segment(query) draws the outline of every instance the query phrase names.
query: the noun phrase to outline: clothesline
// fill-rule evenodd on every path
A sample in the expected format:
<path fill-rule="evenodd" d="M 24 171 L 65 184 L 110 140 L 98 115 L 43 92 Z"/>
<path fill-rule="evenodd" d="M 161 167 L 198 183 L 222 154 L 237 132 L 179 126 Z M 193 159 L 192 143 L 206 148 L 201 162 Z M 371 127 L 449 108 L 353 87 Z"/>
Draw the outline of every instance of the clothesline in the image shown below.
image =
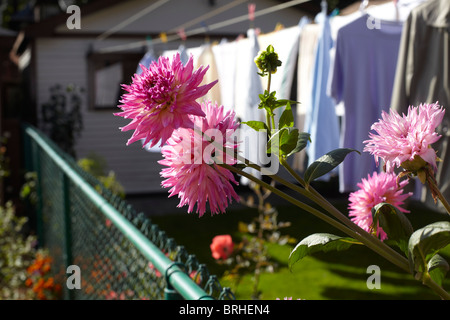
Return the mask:
<path fill-rule="evenodd" d="M 216 9 L 209 12 L 205 14 L 180 25 L 170 30 L 169 32 L 178 32 L 179 30 L 183 30 L 189 27 L 193 26 L 202 22 L 217 15 L 226 11 L 236 6 L 245 2 L 247 2 L 250 0 L 236 0 L 232 2 Z"/>
<path fill-rule="evenodd" d="M 215 30 L 241 22 L 248 20 L 248 14 L 246 14 L 207 26 L 203 26 L 189 31 L 185 31 L 185 36 L 188 37 L 205 33 L 205 32 Z M 288 2 L 263 9 L 254 12 L 254 18 L 258 17 L 276 12 L 299 4 L 308 2 L 313 0 L 293 0 Z M 140 41 L 98 49 L 97 52 L 102 53 L 108 53 L 138 48 L 148 44 L 148 40 L 142 40 Z M 152 44 L 164 43 L 172 41 L 176 41 L 182 39 L 179 34 L 175 34 L 171 35 L 166 35 L 165 37 L 152 40 Z"/>
<path fill-rule="evenodd" d="M 110 36 L 112 34 L 122 29 L 128 25 L 132 23 L 160 7 L 170 1 L 171 0 L 161 0 L 157 2 L 140 11 L 127 19 L 118 24 L 112 28 L 101 34 L 97 37 L 97 40 L 103 40 Z"/>

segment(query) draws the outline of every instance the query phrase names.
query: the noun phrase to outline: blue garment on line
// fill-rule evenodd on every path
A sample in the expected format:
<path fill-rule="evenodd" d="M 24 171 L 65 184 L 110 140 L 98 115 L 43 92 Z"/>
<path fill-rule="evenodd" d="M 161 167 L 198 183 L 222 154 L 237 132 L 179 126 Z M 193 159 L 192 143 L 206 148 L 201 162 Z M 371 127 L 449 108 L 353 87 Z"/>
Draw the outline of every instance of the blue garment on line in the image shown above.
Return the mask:
<path fill-rule="evenodd" d="M 357 190 L 357 183 L 379 169 L 376 165 L 372 155 L 363 151 L 364 147 L 363 141 L 368 140 L 372 124 L 380 120 L 382 110 L 389 111 L 402 29 L 402 23 L 379 21 L 373 21 L 371 17 L 365 14 L 341 28 L 337 34 L 335 58 L 330 91 L 337 103 L 343 101 L 345 112 L 341 136 L 341 147 L 348 148 L 353 148 L 361 152 L 361 156 L 355 153 L 350 153 L 339 167 L 340 192 L 349 192 Z"/>
<path fill-rule="evenodd" d="M 339 147 L 339 122 L 336 113 L 336 108 L 334 100 L 327 94 L 327 86 L 330 68 L 330 51 L 333 47 L 333 41 L 328 16 L 322 13 L 317 18 L 319 21 L 320 29 L 312 78 L 311 106 L 307 106 L 307 112 L 305 118 L 305 131 L 311 134 L 311 142 L 306 149 L 308 157 L 308 165 L 309 165 L 323 155 Z M 321 178 L 328 179 L 329 174 Z"/>
<path fill-rule="evenodd" d="M 136 72 L 137 74 L 141 74 L 143 71 L 140 65 L 142 64 L 144 67 L 148 68 L 152 62 L 156 60 L 153 50 L 150 50 L 146 52 L 146 53 L 143 57 L 138 64 Z"/>

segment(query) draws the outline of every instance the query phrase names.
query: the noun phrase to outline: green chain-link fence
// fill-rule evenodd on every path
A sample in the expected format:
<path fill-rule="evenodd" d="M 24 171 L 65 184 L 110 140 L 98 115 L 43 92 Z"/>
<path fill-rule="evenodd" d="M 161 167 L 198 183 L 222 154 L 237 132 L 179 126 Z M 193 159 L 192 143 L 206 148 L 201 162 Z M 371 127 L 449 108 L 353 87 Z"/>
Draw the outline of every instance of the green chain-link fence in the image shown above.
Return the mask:
<path fill-rule="evenodd" d="M 37 173 L 37 229 L 40 245 L 48 249 L 52 257 L 55 280 L 63 286 L 64 299 L 187 299 L 191 300 L 204 299 L 235 299 L 229 288 L 223 288 L 215 275 L 210 275 L 206 265 L 199 263 L 195 255 L 189 254 L 183 246 L 179 245 L 155 224 L 145 215 L 137 212 L 121 198 L 111 193 L 96 179 L 81 169 L 73 159 L 62 151 L 39 130 L 31 126 L 24 126 L 25 161 L 26 169 Z M 77 275 L 81 288 L 66 286 L 71 280 L 76 286 Z"/>

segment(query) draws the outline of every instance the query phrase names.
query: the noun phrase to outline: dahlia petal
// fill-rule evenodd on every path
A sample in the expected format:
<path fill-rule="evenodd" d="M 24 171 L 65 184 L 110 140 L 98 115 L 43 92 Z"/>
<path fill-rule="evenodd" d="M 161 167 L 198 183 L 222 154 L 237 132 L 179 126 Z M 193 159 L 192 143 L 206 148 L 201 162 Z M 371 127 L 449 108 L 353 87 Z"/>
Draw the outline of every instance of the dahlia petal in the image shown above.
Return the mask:
<path fill-rule="evenodd" d="M 412 160 L 415 156 L 419 156 L 436 169 L 436 152 L 429 147 L 441 138 L 434 130 L 440 125 L 444 115 L 445 110 L 437 104 L 422 104 L 417 107 L 409 106 L 407 114 L 399 115 L 396 111 L 391 109 L 389 114 L 383 110 L 380 120 L 372 125 L 371 128 L 374 132 L 369 133 L 369 139 L 364 142 L 365 146 L 363 151 L 371 153 L 374 156 L 377 166 L 380 158 L 384 161 L 388 172 L 392 172 L 396 167 L 400 167 L 403 162 L 407 160 Z"/>
<path fill-rule="evenodd" d="M 352 217 L 352 221 L 366 231 L 371 232 L 372 225 L 373 221 L 372 216 L 372 208 L 378 204 L 384 202 L 388 203 L 394 206 L 402 212 L 409 212 L 402 207 L 405 200 L 413 194 L 411 193 L 403 193 L 403 189 L 409 181 L 407 180 L 402 181 L 398 187 L 397 182 L 397 176 L 393 173 L 380 172 L 382 173 L 373 172 L 372 176 L 368 175 L 367 179 L 362 179 L 361 183 L 358 183 L 358 190 L 349 194 L 349 216 Z M 377 235 L 381 240 L 385 240 L 387 237 L 386 233 L 381 228 L 377 227 Z"/>
<path fill-rule="evenodd" d="M 127 91 L 121 98 L 119 108 L 123 111 L 113 115 L 133 120 L 121 130 L 135 130 L 139 131 L 130 143 L 137 141 L 136 136 L 147 138 L 155 146 L 160 140 L 163 145 L 174 131 L 180 127 L 191 127 L 193 122 L 189 120 L 189 115 L 205 117 L 200 105 L 195 101 L 207 93 L 218 81 L 200 86 L 207 68 L 201 68 L 193 71 L 193 57 L 191 56 L 185 67 L 182 63 L 178 52 L 171 61 L 168 57 L 161 57 L 150 64 L 148 68 L 141 66 L 142 74 L 134 74 L 131 85 L 123 85 L 122 88 Z"/>
<path fill-rule="evenodd" d="M 207 161 L 209 154 L 204 157 L 205 149 L 210 143 L 191 128 L 183 128 L 179 127 L 167 141 L 167 145 L 161 148 L 164 160 L 159 163 L 173 170 L 162 170 L 161 176 L 169 178 L 162 182 L 162 186 L 170 189 L 171 195 L 178 194 L 180 207 L 187 205 L 188 212 L 193 212 L 196 205 L 196 212 L 201 218 L 207 209 L 207 203 L 209 203 L 209 210 L 212 215 L 224 212 L 233 199 L 239 202 L 239 198 L 230 183 L 237 184 L 232 173 L 228 170 L 214 164 L 210 165 Z M 222 121 L 223 117 L 223 108 L 218 108 L 217 104 L 213 104 L 209 101 L 200 105 L 206 117 L 194 116 L 190 117 L 194 126 L 205 131 L 212 130 L 221 130 L 224 146 L 229 146 L 233 149 L 237 147 L 236 142 L 226 140 L 231 134 L 226 135 L 227 131 L 234 131 L 238 125 L 235 121 L 228 121 L 226 127 Z M 207 148 L 205 152 L 211 152 Z"/>

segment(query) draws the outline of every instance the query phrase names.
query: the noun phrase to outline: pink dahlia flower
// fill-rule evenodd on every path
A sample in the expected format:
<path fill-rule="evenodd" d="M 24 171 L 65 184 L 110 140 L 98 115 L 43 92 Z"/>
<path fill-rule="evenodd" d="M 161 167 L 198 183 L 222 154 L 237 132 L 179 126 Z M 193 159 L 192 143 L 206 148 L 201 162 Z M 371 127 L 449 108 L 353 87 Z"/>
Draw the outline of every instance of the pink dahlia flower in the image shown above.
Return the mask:
<path fill-rule="evenodd" d="M 367 232 L 371 232 L 373 220 L 371 209 L 380 203 L 388 203 L 394 206 L 402 212 L 410 212 L 401 207 L 406 199 L 412 195 L 412 193 L 403 194 L 403 189 L 408 182 L 408 180 L 404 180 L 397 186 L 397 176 L 393 173 L 388 173 L 382 172 L 380 173 L 374 172 L 372 176 L 368 175 L 368 179 L 362 179 L 362 182 L 357 184 L 360 189 L 349 195 L 349 214 L 352 218 L 351 220 Z M 377 227 L 377 235 L 382 240 L 386 239 L 387 235 L 382 229 Z"/>
<path fill-rule="evenodd" d="M 172 134 L 173 130 L 181 127 L 188 128 L 194 126 L 188 115 L 205 116 L 200 105 L 196 100 L 203 96 L 216 84 L 217 80 L 209 84 L 200 86 L 204 76 L 209 67 L 201 67 L 193 72 L 193 59 L 192 55 L 184 66 L 177 52 L 171 62 L 168 57 L 160 57 L 147 68 L 141 64 L 143 72 L 139 74 L 135 74 L 130 85 L 121 85 L 128 93 L 123 94 L 119 107 L 123 111 L 114 115 L 133 120 L 129 124 L 121 128 L 122 131 L 134 130 L 132 137 L 128 140 L 127 145 L 144 138 L 144 146 L 150 142 L 152 147 L 160 141 L 162 146 Z"/>
<path fill-rule="evenodd" d="M 373 154 L 378 165 L 380 158 L 386 163 L 386 171 L 392 172 L 395 167 L 399 167 L 406 161 L 416 161 L 421 159 L 430 165 L 436 171 L 436 151 L 430 146 L 442 137 L 435 131 L 441 122 L 446 111 L 436 103 L 434 104 L 422 104 L 418 107 L 409 107 L 407 115 L 400 116 L 395 110 L 390 110 L 389 114 L 383 111 L 381 120 L 372 125 L 371 129 L 377 132 L 368 134 L 370 139 L 365 141 L 366 145 L 364 150 Z"/>
<path fill-rule="evenodd" d="M 233 249 L 234 243 L 233 245 L 232 237 L 229 235 L 219 235 L 214 237 L 210 246 L 213 258 L 217 260 L 222 259 L 226 259 L 232 255 Z"/>
<path fill-rule="evenodd" d="M 172 136 L 162 150 L 163 159 L 158 162 L 167 167 L 162 170 L 161 176 L 167 179 L 162 182 L 162 186 L 170 189 L 170 196 L 178 194 L 180 201 L 178 208 L 188 204 L 188 213 L 192 212 L 196 203 L 200 218 L 205 213 L 207 200 L 212 214 L 216 214 L 224 211 L 233 198 L 239 202 L 239 198 L 231 184 L 237 184 L 232 172 L 218 165 L 219 161 L 231 165 L 236 163 L 234 155 L 237 145 L 234 141 L 237 125 L 234 112 L 229 111 L 225 114 L 223 106 L 218 106 L 208 101 L 201 104 L 202 110 L 207 117 L 191 116 L 196 129 L 186 128 L 180 128 L 174 131 Z M 209 140 L 210 138 L 223 147 L 217 149 Z M 200 132 L 206 133 L 204 137 Z"/>

